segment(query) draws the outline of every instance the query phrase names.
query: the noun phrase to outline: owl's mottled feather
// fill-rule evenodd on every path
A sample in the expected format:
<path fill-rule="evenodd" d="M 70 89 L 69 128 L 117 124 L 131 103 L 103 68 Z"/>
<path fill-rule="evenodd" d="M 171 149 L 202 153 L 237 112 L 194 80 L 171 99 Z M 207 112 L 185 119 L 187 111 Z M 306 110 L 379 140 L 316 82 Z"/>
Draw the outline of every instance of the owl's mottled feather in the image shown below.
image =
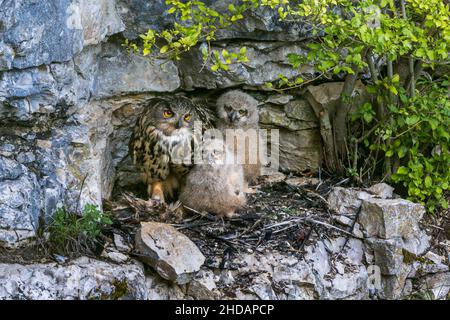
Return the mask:
<path fill-rule="evenodd" d="M 183 183 L 184 177 L 191 167 L 191 157 L 193 146 L 193 123 L 196 118 L 196 106 L 190 99 L 181 96 L 169 98 L 151 100 L 145 107 L 136 124 L 131 138 L 129 147 L 134 163 L 142 169 L 144 181 L 148 187 L 149 197 L 163 201 L 166 197 L 173 197 L 175 192 Z"/>
<path fill-rule="evenodd" d="M 240 90 L 232 90 L 223 94 L 218 98 L 216 103 L 217 121 L 217 127 L 225 135 L 227 129 L 241 129 L 245 131 L 250 129 L 259 130 L 259 119 L 258 108 L 259 102 L 250 95 Z M 261 158 L 264 153 L 259 151 L 265 151 L 264 139 L 257 130 L 258 139 L 258 143 L 254 144 L 246 143 L 246 149 L 245 160 L 243 165 L 245 178 L 247 182 L 253 183 L 261 173 L 261 163 L 265 163 L 265 159 Z M 228 147 L 236 153 L 238 149 L 237 142 L 234 142 Z M 256 163 L 251 163 L 249 155 L 251 153 L 255 154 L 257 159 Z M 264 150 L 260 150 L 261 146 Z"/>

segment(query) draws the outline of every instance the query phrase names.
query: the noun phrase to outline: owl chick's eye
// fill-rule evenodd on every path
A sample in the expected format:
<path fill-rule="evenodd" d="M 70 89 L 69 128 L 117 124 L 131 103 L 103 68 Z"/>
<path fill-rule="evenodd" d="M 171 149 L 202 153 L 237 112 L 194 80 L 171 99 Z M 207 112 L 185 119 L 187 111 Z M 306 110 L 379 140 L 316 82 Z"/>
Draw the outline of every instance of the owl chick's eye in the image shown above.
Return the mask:
<path fill-rule="evenodd" d="M 239 110 L 239 114 L 242 116 L 246 115 L 247 113 L 247 111 L 245 110 Z"/>
<path fill-rule="evenodd" d="M 231 111 L 232 108 L 230 106 L 226 105 L 225 107 L 224 105 L 224 109 L 228 112 Z"/>
<path fill-rule="evenodd" d="M 190 121 L 191 117 L 190 113 L 189 115 L 188 113 L 186 116 L 185 114 L 184 120 L 188 122 Z"/>
<path fill-rule="evenodd" d="M 169 110 L 165 110 L 163 113 L 163 117 L 166 118 L 171 118 L 175 115 L 174 114 L 173 112 Z"/>

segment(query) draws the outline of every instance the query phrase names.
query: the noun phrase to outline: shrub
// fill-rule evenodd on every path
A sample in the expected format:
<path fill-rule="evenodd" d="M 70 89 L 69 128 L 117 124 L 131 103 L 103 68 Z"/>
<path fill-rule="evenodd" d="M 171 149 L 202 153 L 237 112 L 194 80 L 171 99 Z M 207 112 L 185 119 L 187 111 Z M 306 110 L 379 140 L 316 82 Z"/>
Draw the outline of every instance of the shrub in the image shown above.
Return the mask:
<path fill-rule="evenodd" d="M 449 82 L 445 81 L 438 84 L 434 84 L 423 94 L 410 98 L 400 93 L 400 98 L 404 104 L 402 108 L 390 106 L 391 120 L 379 134 L 385 134 L 388 130 L 391 137 L 390 142 L 386 140 L 382 147 L 387 157 L 393 158 L 399 164 L 392 177 L 392 181 L 403 184 L 407 188 L 409 198 L 427 205 L 427 209 L 432 213 L 438 205 L 447 209 L 448 204 L 444 196 L 445 191 L 449 189 L 450 173 L 450 154 L 449 150 L 450 130 L 450 103 L 447 86 Z"/>
<path fill-rule="evenodd" d="M 99 237 L 104 226 L 112 224 L 110 217 L 99 210 L 97 206 L 88 203 L 84 208 L 82 216 L 69 212 L 63 208 L 57 209 L 47 229 L 49 233 L 49 242 L 52 249 L 59 252 L 66 253 L 89 253 L 94 251 L 99 242 Z"/>

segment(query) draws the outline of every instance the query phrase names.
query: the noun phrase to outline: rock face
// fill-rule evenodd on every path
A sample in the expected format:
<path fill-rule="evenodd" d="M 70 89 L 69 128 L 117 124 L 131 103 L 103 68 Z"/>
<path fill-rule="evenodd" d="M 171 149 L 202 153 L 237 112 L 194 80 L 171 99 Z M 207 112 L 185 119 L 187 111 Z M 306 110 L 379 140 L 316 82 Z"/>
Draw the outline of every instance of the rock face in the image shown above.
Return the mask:
<path fill-rule="evenodd" d="M 123 30 L 124 26 L 116 10 L 113 2 L 106 0 L 93 2 L 86 0 L 75 1 L 65 0 L 54 4 L 49 2 L 9 1 L 3 2 L 0 14 L 2 25 L 0 32 L 4 58 L 3 66 L 0 65 L 0 71 L 13 68 L 22 69 L 57 62 L 61 62 L 69 60 L 85 46 L 99 43 L 108 36 Z"/>
<path fill-rule="evenodd" d="M 142 260 L 147 263 L 155 269 L 161 277 L 179 284 L 184 284 L 190 281 L 200 269 L 205 260 L 205 258 L 195 244 L 187 237 L 179 232 L 174 228 L 164 223 L 148 222 L 143 222 L 139 230 L 136 235 L 136 249 L 139 253 Z"/>
<path fill-rule="evenodd" d="M 0 299 L 40 300 L 69 299 L 85 300 L 92 299 L 147 299 L 144 271 L 141 265 L 134 263 L 127 265 L 116 265 L 83 257 L 76 260 L 65 266 L 54 264 L 19 265 L 15 264 L 0 264 Z"/>
<path fill-rule="evenodd" d="M 434 298 L 443 298 L 449 293 L 448 279 L 448 265 L 443 264 L 443 258 L 429 251 L 430 244 L 429 237 L 420 227 L 419 223 L 425 212 L 424 206 L 402 199 L 394 199 L 393 188 L 385 184 L 377 184 L 365 190 L 361 190 L 352 188 L 348 189 L 338 187 L 333 189 L 328 198 L 329 207 L 340 217 L 358 219 L 356 225 L 360 226 L 364 239 L 366 262 L 379 270 L 380 278 L 377 296 L 386 299 L 397 299 L 410 294 L 415 290 L 432 292 Z M 440 283 L 439 291 L 437 288 Z"/>

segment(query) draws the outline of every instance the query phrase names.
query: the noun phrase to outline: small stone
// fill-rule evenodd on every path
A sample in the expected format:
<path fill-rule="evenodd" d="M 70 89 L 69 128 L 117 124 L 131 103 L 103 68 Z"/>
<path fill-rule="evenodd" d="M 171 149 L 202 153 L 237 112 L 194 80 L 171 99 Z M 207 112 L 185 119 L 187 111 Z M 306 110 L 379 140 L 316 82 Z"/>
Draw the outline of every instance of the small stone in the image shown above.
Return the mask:
<path fill-rule="evenodd" d="M 364 235 L 362 231 L 361 232 L 361 227 L 359 223 L 355 223 L 353 231 L 353 235 L 354 235 L 359 238 L 364 238 Z"/>
<path fill-rule="evenodd" d="M 285 183 L 293 187 L 298 187 L 305 186 L 309 185 L 314 186 L 318 185 L 320 182 L 320 180 L 316 178 L 304 177 L 296 177 L 292 178 L 286 179 Z"/>
<path fill-rule="evenodd" d="M 338 216 L 333 216 L 333 220 L 340 224 L 344 226 L 348 226 L 348 227 L 352 226 L 353 222 L 352 219 L 349 218 L 345 216 L 340 215 Z"/>
<path fill-rule="evenodd" d="M 155 269 L 158 274 L 165 279 L 175 282 L 179 284 L 184 284 L 190 281 L 200 269 L 204 262 L 205 258 L 196 245 L 186 236 L 179 232 L 173 227 L 167 224 L 154 222 L 142 222 L 141 227 L 136 234 L 135 244 L 137 250 L 141 256 L 141 259 Z"/>
<path fill-rule="evenodd" d="M 393 198 L 393 194 L 394 188 L 389 185 L 385 183 L 379 183 L 372 186 L 368 189 L 367 190 L 371 193 L 375 195 L 380 198 L 384 199 Z"/>
<path fill-rule="evenodd" d="M 114 262 L 118 263 L 122 263 L 126 262 L 129 258 L 129 257 L 119 252 L 115 251 L 104 251 L 102 254 L 102 256 L 109 259 Z"/>
<path fill-rule="evenodd" d="M 293 99 L 293 96 L 284 94 L 280 94 L 276 95 L 273 95 L 269 96 L 265 103 L 270 103 L 279 105 L 283 105 L 288 103 L 289 101 Z"/>
<path fill-rule="evenodd" d="M 217 297 L 217 293 L 215 292 L 216 286 L 214 278 L 214 274 L 210 271 L 201 270 L 193 280 L 189 284 L 187 290 L 187 294 L 195 299 L 202 300 L 208 300 L 213 299 Z"/>
<path fill-rule="evenodd" d="M 445 259 L 445 258 L 431 251 L 429 251 L 423 256 L 435 264 L 439 264 L 446 260 Z"/>
<path fill-rule="evenodd" d="M 114 244 L 117 250 L 121 252 L 129 252 L 131 251 L 131 247 L 127 244 L 125 242 L 122 236 L 118 234 L 114 233 Z"/>
<path fill-rule="evenodd" d="M 264 179 L 265 183 L 271 184 L 281 182 L 285 180 L 286 176 L 286 175 L 280 172 L 277 172 L 270 175 L 264 176 Z"/>
<path fill-rule="evenodd" d="M 223 270 L 220 276 L 220 280 L 223 285 L 228 286 L 229 286 L 233 284 L 235 280 L 231 271 L 229 270 Z"/>

